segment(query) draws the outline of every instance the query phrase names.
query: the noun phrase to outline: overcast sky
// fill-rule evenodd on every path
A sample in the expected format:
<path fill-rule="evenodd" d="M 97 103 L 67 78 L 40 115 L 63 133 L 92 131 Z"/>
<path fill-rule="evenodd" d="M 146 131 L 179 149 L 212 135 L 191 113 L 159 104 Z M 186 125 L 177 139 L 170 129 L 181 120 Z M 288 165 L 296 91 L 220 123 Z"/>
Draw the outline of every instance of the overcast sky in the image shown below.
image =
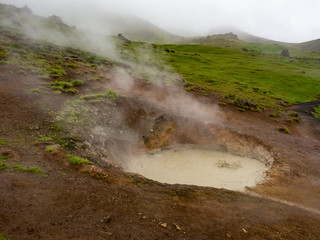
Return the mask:
<path fill-rule="evenodd" d="M 105 12 L 109 12 L 134 15 L 150 22 L 164 29 L 173 33 L 182 34 L 206 35 L 216 29 L 224 27 L 233 27 L 252 34 L 274 40 L 290 42 L 301 42 L 320 38 L 320 0 L 51 0 L 0 0 L 1 3 L 12 4 L 21 7 L 26 4 L 32 9 L 34 13 L 44 16 L 54 15 L 53 14 L 61 16 L 68 24 L 75 24 L 74 21 L 76 15 L 80 16 L 92 11 Z"/>

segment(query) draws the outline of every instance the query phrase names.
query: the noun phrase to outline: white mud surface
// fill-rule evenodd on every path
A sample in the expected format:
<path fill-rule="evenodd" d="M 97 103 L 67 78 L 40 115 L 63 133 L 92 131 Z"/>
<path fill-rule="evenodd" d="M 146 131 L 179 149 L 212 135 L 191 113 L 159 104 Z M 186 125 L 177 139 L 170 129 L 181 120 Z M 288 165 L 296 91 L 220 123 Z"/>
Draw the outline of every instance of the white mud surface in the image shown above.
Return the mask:
<path fill-rule="evenodd" d="M 146 153 L 132 156 L 124 167 L 125 171 L 130 172 L 137 173 L 146 177 L 163 183 L 176 184 L 184 184 L 222 188 L 240 191 L 245 189 L 245 187 L 253 187 L 264 180 L 265 175 L 265 171 L 269 169 L 265 164 L 257 160 L 245 157 L 236 156 L 226 152 L 197 148 L 193 149 L 187 148 L 179 148 L 177 149 L 172 149 Z"/>

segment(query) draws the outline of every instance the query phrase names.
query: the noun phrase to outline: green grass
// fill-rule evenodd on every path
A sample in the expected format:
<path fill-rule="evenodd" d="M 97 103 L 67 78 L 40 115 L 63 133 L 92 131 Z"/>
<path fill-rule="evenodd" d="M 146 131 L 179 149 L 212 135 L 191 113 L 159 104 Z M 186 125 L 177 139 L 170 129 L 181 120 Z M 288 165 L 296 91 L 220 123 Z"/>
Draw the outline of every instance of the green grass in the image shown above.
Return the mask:
<path fill-rule="evenodd" d="M 0 170 L 13 169 L 14 171 L 23 172 L 31 173 L 36 174 L 43 172 L 43 171 L 39 170 L 41 169 L 37 167 L 24 167 L 20 165 L 16 165 L 12 167 L 8 162 L 9 160 L 9 163 L 11 158 L 11 162 L 18 162 L 17 160 L 13 159 L 12 160 L 13 156 L 8 155 L 10 156 L 1 156 L 0 159 Z"/>
<path fill-rule="evenodd" d="M 301 121 L 300 116 L 298 113 L 291 111 L 290 110 L 289 115 L 293 118 L 286 120 L 289 122 L 295 122 L 293 121 L 297 122 L 300 122 Z"/>
<path fill-rule="evenodd" d="M 112 90 L 107 91 L 109 92 L 103 93 L 94 94 L 83 96 L 81 98 L 82 100 L 86 100 L 90 102 L 98 102 L 103 101 L 107 99 L 115 101 L 113 100 L 115 100 L 119 97 L 118 93 Z"/>
<path fill-rule="evenodd" d="M 66 75 L 66 73 L 64 69 L 59 65 L 54 66 L 56 67 L 48 67 L 47 69 L 50 73 L 52 78 L 60 78 L 65 75 Z"/>
<path fill-rule="evenodd" d="M 72 80 L 71 83 L 73 87 L 79 86 L 83 85 L 83 81 L 78 79 L 74 80 Z"/>
<path fill-rule="evenodd" d="M 278 128 L 279 131 L 285 133 L 286 134 L 290 134 L 290 131 L 288 127 L 284 126 L 285 127 Z"/>
<path fill-rule="evenodd" d="M 63 92 L 70 94 L 74 94 L 80 92 L 76 89 L 74 88 L 71 88 L 67 89 Z"/>
<path fill-rule="evenodd" d="M 78 67 L 76 64 L 71 63 L 67 63 L 66 66 L 70 68 L 74 69 Z"/>
<path fill-rule="evenodd" d="M 3 170 L 11 168 L 11 167 L 7 162 L 6 160 L 10 157 L 1 156 L 0 159 L 0 170 Z"/>
<path fill-rule="evenodd" d="M 33 88 L 28 90 L 29 93 L 33 93 L 46 94 L 48 93 L 48 90 L 46 88 L 40 87 L 36 87 L 38 88 Z"/>
<path fill-rule="evenodd" d="M 74 156 L 70 158 L 70 162 L 73 164 L 81 165 L 84 164 L 89 164 L 93 163 L 91 162 L 87 159 L 82 158 L 75 156 Z"/>
<path fill-rule="evenodd" d="M 74 94 L 79 92 L 78 90 L 73 87 L 78 86 L 79 86 L 83 84 L 83 81 L 81 80 L 74 80 L 70 82 L 62 81 L 54 81 L 54 82 L 49 85 L 51 85 L 51 89 L 56 90 L 62 91 L 62 92 L 70 94 Z"/>
<path fill-rule="evenodd" d="M 56 87 L 56 89 L 62 89 L 62 90 L 64 89 L 73 87 L 73 84 L 71 82 L 59 81 L 53 81 L 55 82 L 51 83 L 51 86 Z"/>
<path fill-rule="evenodd" d="M 0 233 L 0 240 L 10 240 L 10 239 L 5 237 L 3 233 Z"/>
<path fill-rule="evenodd" d="M 53 145 L 49 146 L 48 145 L 45 149 L 46 152 L 51 152 L 55 150 L 56 150 L 57 147 Z"/>
<path fill-rule="evenodd" d="M 105 59 L 101 57 L 89 56 L 91 57 L 87 57 L 87 61 L 90 63 L 96 63 L 94 64 L 104 63 L 105 61 Z"/>
<path fill-rule="evenodd" d="M 249 51 L 252 50 L 264 53 L 276 55 L 280 55 L 283 49 L 288 49 L 290 54 L 290 56 L 295 57 L 302 58 L 300 57 L 313 58 L 319 58 L 319 54 L 317 53 L 310 52 L 306 51 L 302 51 L 296 48 L 294 48 L 294 45 L 290 44 L 286 44 L 282 45 L 278 44 L 267 44 L 249 43 L 241 41 L 240 40 L 240 44 L 244 47 L 248 49 Z"/>
<path fill-rule="evenodd" d="M 281 99 L 291 104 L 310 101 L 315 99 L 319 96 L 320 88 L 320 62 L 316 59 L 306 60 L 300 59 L 290 63 L 290 59 L 282 57 L 255 52 L 245 52 L 239 49 L 231 48 L 225 48 L 197 45 L 164 45 L 163 48 L 168 48 L 176 53 L 168 53 L 166 57 L 167 62 L 180 74 L 183 76 L 189 89 L 194 86 L 199 87 L 206 90 L 218 92 L 224 95 L 232 95 L 235 99 L 240 98 L 246 99 L 261 106 L 279 107 L 278 103 Z"/>
<path fill-rule="evenodd" d="M 279 113 L 272 113 L 268 115 L 271 117 L 279 117 L 278 114 Z"/>
<path fill-rule="evenodd" d="M 0 138 L 0 146 L 4 146 L 8 144 L 8 140 L 5 138 Z"/>
<path fill-rule="evenodd" d="M 50 137 L 45 137 L 40 135 L 34 142 L 34 143 L 47 142 L 54 140 Z"/>
<path fill-rule="evenodd" d="M 17 165 L 13 167 L 15 171 L 24 172 L 35 174 L 41 173 L 42 171 L 37 167 L 29 167 L 25 168 L 18 165 Z"/>

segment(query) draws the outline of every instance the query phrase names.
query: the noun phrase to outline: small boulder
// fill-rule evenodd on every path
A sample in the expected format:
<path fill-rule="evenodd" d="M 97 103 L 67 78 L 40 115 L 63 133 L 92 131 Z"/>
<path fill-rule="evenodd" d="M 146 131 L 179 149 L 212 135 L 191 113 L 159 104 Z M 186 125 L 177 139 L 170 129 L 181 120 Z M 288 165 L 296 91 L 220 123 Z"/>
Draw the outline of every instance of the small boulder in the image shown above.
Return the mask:
<path fill-rule="evenodd" d="M 129 40 L 120 33 L 117 35 L 119 39 L 129 44 L 132 42 Z"/>
<path fill-rule="evenodd" d="M 31 9 L 26 5 L 25 6 L 21 8 L 21 9 L 24 14 L 29 14 L 29 15 L 33 13 Z"/>
<path fill-rule="evenodd" d="M 167 223 L 160 223 L 161 226 L 165 228 L 167 228 Z"/>
<path fill-rule="evenodd" d="M 62 21 L 62 20 L 59 16 L 53 15 L 49 17 L 48 16 L 48 20 L 50 20 L 50 21 L 55 23 L 61 26 L 69 27 Z"/>
<path fill-rule="evenodd" d="M 290 57 L 290 54 L 288 49 L 283 49 L 280 55 L 284 57 Z"/>

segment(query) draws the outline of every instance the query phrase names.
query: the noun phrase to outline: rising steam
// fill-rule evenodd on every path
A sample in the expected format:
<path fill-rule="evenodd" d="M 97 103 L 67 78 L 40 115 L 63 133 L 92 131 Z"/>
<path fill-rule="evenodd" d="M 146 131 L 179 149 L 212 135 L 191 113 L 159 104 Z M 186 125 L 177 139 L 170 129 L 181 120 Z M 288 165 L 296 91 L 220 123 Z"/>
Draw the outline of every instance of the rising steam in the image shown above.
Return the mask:
<path fill-rule="evenodd" d="M 164 113 L 185 118 L 191 118 L 216 124 L 220 124 L 223 118 L 216 105 L 201 102 L 195 97 L 185 91 L 183 85 L 183 77 L 176 73 L 166 62 L 166 58 L 163 49 L 150 44 L 136 43 L 129 43 L 126 49 L 122 48 L 123 43 L 121 39 L 90 32 L 67 26 L 62 20 L 54 16 L 53 21 L 32 14 L 30 9 L 26 8 L 17 11 L 9 17 L 10 21 L 5 22 L 5 27 L 21 31 L 31 39 L 47 41 L 60 46 L 69 46 L 87 51 L 109 59 L 113 62 L 112 67 L 105 77 L 110 80 L 103 83 L 101 93 L 111 89 L 119 93 L 118 104 L 108 103 L 107 107 L 92 106 L 82 100 L 81 105 L 76 101 L 70 105 L 63 106 L 57 115 L 56 120 L 68 124 L 70 134 L 82 136 L 85 140 L 86 154 L 98 153 L 99 157 L 117 162 L 128 152 L 124 149 L 140 146 L 143 142 L 142 136 L 148 133 L 152 127 L 154 119 Z M 76 127 L 83 122 L 74 118 L 69 118 L 70 114 L 85 108 L 89 109 L 82 117 L 88 122 L 84 127 Z M 157 110 L 149 116 L 142 105 L 147 104 Z M 133 105 L 135 101 L 137 106 L 131 106 L 126 109 L 126 105 Z M 132 115 L 137 115 L 138 120 L 132 119 Z"/>

